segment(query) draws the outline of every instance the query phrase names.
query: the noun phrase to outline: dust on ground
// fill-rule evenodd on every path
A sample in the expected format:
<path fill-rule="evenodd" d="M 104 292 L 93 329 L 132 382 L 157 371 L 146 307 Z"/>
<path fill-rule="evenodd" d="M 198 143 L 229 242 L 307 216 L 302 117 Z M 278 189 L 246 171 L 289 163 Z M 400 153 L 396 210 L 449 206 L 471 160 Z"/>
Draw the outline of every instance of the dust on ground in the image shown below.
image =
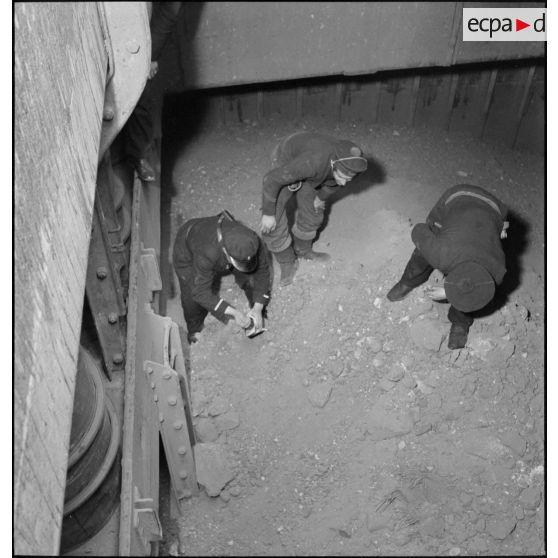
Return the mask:
<path fill-rule="evenodd" d="M 185 145 L 172 170 L 175 191 L 171 211 L 171 239 L 185 220 L 227 210 L 257 231 L 260 215 L 262 175 L 268 170 L 271 150 L 281 137 L 299 129 L 317 130 L 355 141 L 372 160 L 369 171 L 352 182 L 333 203 L 315 248 L 333 255 L 328 264 L 302 261 L 292 286 L 278 288 L 278 267 L 266 324 L 268 331 L 250 340 L 233 323 L 226 326 L 209 316 L 199 342 L 186 351 L 190 363 L 194 420 L 199 442 L 196 451 L 199 478 L 205 485 L 198 496 L 182 502 L 180 518 L 163 517 L 165 533 L 161 554 L 193 556 L 208 555 L 519 555 L 544 553 L 544 171 L 543 158 L 485 144 L 476 139 L 437 131 L 350 123 L 334 127 L 322 121 L 302 124 L 269 122 L 264 125 L 248 122 L 234 127 L 202 132 Z M 390 303 L 384 295 L 399 278 L 412 251 L 411 227 L 422 220 L 446 188 L 460 182 L 481 185 L 504 200 L 514 212 L 506 245 L 509 272 L 497 302 L 472 325 L 466 349 L 452 352 L 447 347 L 448 305 L 430 301 L 419 287 L 402 302 Z M 230 303 L 246 309 L 247 301 L 230 276 L 224 278 L 221 292 Z M 167 303 L 167 314 L 185 328 L 178 294 Z"/>

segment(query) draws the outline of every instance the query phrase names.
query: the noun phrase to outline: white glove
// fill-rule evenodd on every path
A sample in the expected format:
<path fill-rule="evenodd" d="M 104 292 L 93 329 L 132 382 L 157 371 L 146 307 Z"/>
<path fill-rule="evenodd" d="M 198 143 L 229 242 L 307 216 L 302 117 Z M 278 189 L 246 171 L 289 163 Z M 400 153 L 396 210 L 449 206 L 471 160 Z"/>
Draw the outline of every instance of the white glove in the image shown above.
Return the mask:
<path fill-rule="evenodd" d="M 158 70 L 158 62 L 156 61 L 152 61 L 150 64 L 149 74 L 148 75 L 148 79 L 151 79 L 157 74 Z"/>
<path fill-rule="evenodd" d="M 326 206 L 326 201 L 322 200 L 317 196 L 316 196 L 313 203 L 315 212 L 324 211 Z"/>
<path fill-rule="evenodd" d="M 444 287 L 432 287 L 430 286 L 425 288 L 425 294 L 431 299 L 438 302 L 446 300 L 447 298 Z"/>
<path fill-rule="evenodd" d="M 252 319 L 254 323 L 255 329 L 257 332 L 263 328 L 263 314 L 262 316 L 263 305 L 259 303 L 255 303 L 254 305 L 247 314 L 247 317 Z"/>
<path fill-rule="evenodd" d="M 225 310 L 225 314 L 232 316 L 237 324 L 242 328 L 246 328 L 250 326 L 250 319 L 242 312 L 231 306 L 230 306 Z"/>
<path fill-rule="evenodd" d="M 276 227 L 276 221 L 275 216 L 273 216 L 263 215 L 261 220 L 260 229 L 261 233 L 268 233 L 273 231 Z"/>

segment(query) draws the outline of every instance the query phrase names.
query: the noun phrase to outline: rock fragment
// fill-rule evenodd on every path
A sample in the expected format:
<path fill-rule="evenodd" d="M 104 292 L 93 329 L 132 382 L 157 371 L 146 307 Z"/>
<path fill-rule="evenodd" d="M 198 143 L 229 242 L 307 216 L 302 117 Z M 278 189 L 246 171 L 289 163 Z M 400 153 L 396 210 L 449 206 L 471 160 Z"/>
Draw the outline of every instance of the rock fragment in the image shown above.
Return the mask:
<path fill-rule="evenodd" d="M 388 339 L 383 343 L 382 347 L 382 351 L 386 353 L 392 352 L 396 348 L 395 346 L 395 342 L 392 340 Z"/>
<path fill-rule="evenodd" d="M 501 442 L 506 446 L 511 449 L 519 456 L 523 456 L 525 453 L 527 445 L 525 440 L 521 437 L 517 431 L 510 431 L 503 434 L 499 437 Z"/>
<path fill-rule="evenodd" d="M 205 487 L 207 494 L 212 497 L 218 496 L 221 490 L 233 477 L 232 471 L 223 453 L 220 445 L 212 443 L 199 443 L 194 446 L 194 453 L 198 483 Z"/>
<path fill-rule="evenodd" d="M 491 516 L 486 522 L 486 530 L 492 537 L 496 539 L 501 540 L 505 539 L 508 535 L 512 533 L 516 526 L 517 522 L 515 518 L 503 518 L 496 516 Z"/>
<path fill-rule="evenodd" d="M 435 517 L 427 517 L 421 525 L 421 532 L 429 536 L 439 538 L 443 536 L 445 528 L 444 521 L 439 518 Z"/>
<path fill-rule="evenodd" d="M 197 438 L 200 442 L 212 442 L 216 441 L 219 436 L 219 433 L 212 420 L 208 418 L 203 418 L 198 421 L 195 427 Z"/>
<path fill-rule="evenodd" d="M 240 423 L 239 418 L 237 413 L 233 411 L 229 411 L 215 418 L 215 425 L 219 432 L 223 432 L 225 431 L 234 429 L 238 427 Z"/>
<path fill-rule="evenodd" d="M 541 500 L 541 491 L 536 487 L 528 487 L 523 490 L 519 497 L 519 501 L 525 510 L 536 510 L 540 504 Z"/>
<path fill-rule="evenodd" d="M 200 391 L 194 391 L 192 398 L 192 413 L 194 417 L 201 415 L 204 411 L 207 404 L 207 399 L 204 393 Z"/>
<path fill-rule="evenodd" d="M 366 524 L 367 522 L 367 527 L 368 531 L 372 533 L 374 532 L 388 527 L 389 523 L 388 518 L 383 516 L 376 512 L 372 512 L 368 514 Z"/>
<path fill-rule="evenodd" d="M 474 334 L 469 336 L 467 344 L 472 354 L 481 360 L 485 360 L 490 351 L 493 349 L 494 345 L 487 339 L 478 334 Z"/>
<path fill-rule="evenodd" d="M 332 363 L 329 368 L 329 374 L 334 378 L 338 378 L 344 372 L 345 368 L 345 362 L 341 360 L 337 360 Z"/>
<path fill-rule="evenodd" d="M 329 399 L 332 391 L 333 385 L 330 381 L 327 381 L 322 383 L 313 385 L 308 389 L 307 396 L 308 399 L 312 405 L 312 406 L 321 408 L 325 406 Z"/>
<path fill-rule="evenodd" d="M 406 373 L 402 379 L 401 382 L 406 388 L 410 389 L 414 389 L 417 385 L 416 379 L 413 376 L 408 373 Z"/>
<path fill-rule="evenodd" d="M 488 352 L 485 358 L 486 362 L 491 366 L 497 367 L 505 365 L 514 353 L 515 349 L 515 344 L 510 341 L 502 340 L 497 340 L 494 344 L 493 348 Z"/>
<path fill-rule="evenodd" d="M 216 396 L 211 402 L 208 407 L 208 414 L 211 416 L 217 416 L 226 412 L 229 408 L 229 403 L 224 397 L 220 396 Z"/>
<path fill-rule="evenodd" d="M 433 304 L 431 301 L 423 301 L 411 307 L 409 314 L 409 318 L 412 320 L 416 318 L 421 315 L 426 314 L 432 310 Z"/>
<path fill-rule="evenodd" d="M 422 320 L 418 320 L 410 326 L 410 334 L 413 341 L 417 346 L 431 351 L 438 352 L 447 334 L 446 326 L 437 320 L 424 319 Z"/>
<path fill-rule="evenodd" d="M 459 497 L 462 504 L 467 508 L 470 506 L 473 500 L 473 497 L 469 494 L 465 492 L 462 492 Z"/>
<path fill-rule="evenodd" d="M 373 353 L 377 353 L 381 351 L 383 345 L 380 339 L 374 337 L 370 337 L 368 341 L 370 349 Z"/>
<path fill-rule="evenodd" d="M 367 418 L 367 432 L 370 439 L 377 441 L 384 440 L 404 435 L 412 431 L 413 424 L 409 416 L 405 416 L 394 413 L 389 413 L 380 409 L 372 409 Z"/>
<path fill-rule="evenodd" d="M 400 531 L 396 532 L 392 539 L 394 544 L 401 547 L 407 545 L 410 541 L 412 537 L 411 532 L 408 530 L 402 530 L 404 531 Z"/>
<path fill-rule="evenodd" d="M 404 369 L 399 365 L 395 365 L 390 368 L 390 369 L 387 375 L 386 376 L 389 380 L 393 382 L 397 382 L 401 380 L 403 377 L 405 373 Z"/>
<path fill-rule="evenodd" d="M 236 485 L 230 488 L 230 494 L 235 497 L 237 497 L 241 494 L 242 490 L 239 486 Z"/>
<path fill-rule="evenodd" d="M 377 383 L 378 387 L 384 391 L 389 391 L 395 387 L 396 383 L 392 381 L 386 377 L 384 377 Z"/>
<path fill-rule="evenodd" d="M 414 425 L 413 431 L 416 436 L 419 436 L 424 434 L 432 430 L 432 423 L 428 421 L 423 421 L 421 420 Z"/>

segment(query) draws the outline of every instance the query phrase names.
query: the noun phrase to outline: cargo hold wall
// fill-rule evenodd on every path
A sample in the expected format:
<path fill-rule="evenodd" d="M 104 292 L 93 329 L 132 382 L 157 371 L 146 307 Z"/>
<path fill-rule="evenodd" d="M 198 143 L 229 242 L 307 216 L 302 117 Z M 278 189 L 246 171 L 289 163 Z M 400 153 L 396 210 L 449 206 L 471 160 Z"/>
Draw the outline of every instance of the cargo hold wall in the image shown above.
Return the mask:
<path fill-rule="evenodd" d="M 448 66 L 469 63 L 540 57 L 544 56 L 545 42 L 462 42 L 462 9 L 484 4 L 465 2 L 190 2 L 185 5 L 177 34 L 178 38 L 182 89 L 205 88 L 339 75 L 356 76 L 387 70 Z M 544 3 L 520 3 L 502 2 L 497 7 L 544 7 Z"/>
<path fill-rule="evenodd" d="M 267 84 L 199 90 L 176 94 L 175 110 L 188 110 L 191 125 L 224 126 L 278 119 L 293 122 L 294 127 L 311 118 L 326 118 L 331 122 L 348 122 L 387 125 L 395 127 L 425 127 L 465 134 L 511 147 L 544 154 L 545 146 L 545 108 L 546 96 L 544 59 L 530 59 L 496 63 L 455 66 L 444 68 L 386 72 L 381 72 L 368 76 L 319 78 Z"/>

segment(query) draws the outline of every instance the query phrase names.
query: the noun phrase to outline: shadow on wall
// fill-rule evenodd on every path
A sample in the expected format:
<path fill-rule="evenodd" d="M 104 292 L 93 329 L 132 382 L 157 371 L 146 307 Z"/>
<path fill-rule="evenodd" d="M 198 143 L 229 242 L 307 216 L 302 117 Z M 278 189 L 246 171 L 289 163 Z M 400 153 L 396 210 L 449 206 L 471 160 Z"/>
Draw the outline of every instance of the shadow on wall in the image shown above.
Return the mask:
<path fill-rule="evenodd" d="M 204 106 L 204 99 L 196 98 L 195 92 L 190 90 L 185 93 L 167 93 L 164 98 L 162 117 L 162 126 L 163 132 L 161 161 L 162 173 L 161 180 L 163 190 L 172 197 L 177 193 L 172 180 L 172 172 L 177 156 L 186 144 L 195 136 L 198 131 L 207 111 Z M 196 58 L 196 53 L 191 51 L 196 43 L 192 40 L 196 34 L 204 7 L 205 2 L 183 2 L 180 15 L 180 23 L 176 34 L 179 45 L 177 55 L 179 59 L 178 64 L 181 72 L 182 90 L 193 87 L 196 83 L 197 69 L 193 62 Z M 189 48 L 189 52 L 184 51 Z"/>
<path fill-rule="evenodd" d="M 186 93 L 166 94 L 163 110 L 163 121 L 162 166 L 162 187 L 173 197 L 177 194 L 176 187 L 172 181 L 172 172 L 179 155 L 184 149 L 198 134 L 204 121 L 207 108 L 207 101 L 192 91 Z"/>
<path fill-rule="evenodd" d="M 159 304 L 160 312 L 165 316 L 167 300 L 176 296 L 174 274 L 172 263 L 172 242 L 171 233 L 172 223 L 171 213 L 172 199 L 179 193 L 179 188 L 174 182 L 174 175 L 173 171 L 180 154 L 196 135 L 204 117 L 204 112 L 199 99 L 190 94 L 167 94 L 164 101 L 162 119 L 161 176 L 161 270 L 163 285 Z"/>
<path fill-rule="evenodd" d="M 508 302 L 510 294 L 516 290 L 521 283 L 523 271 L 521 261 L 521 257 L 527 248 L 529 241 L 529 232 L 531 228 L 529 224 L 514 211 L 508 210 L 508 216 L 509 226 L 508 233 L 508 237 L 502 241 L 502 244 L 506 258 L 506 266 L 507 270 L 502 283 L 496 290 L 495 296 L 491 303 L 477 313 L 476 316 L 486 316 L 491 314 L 502 307 Z"/>

